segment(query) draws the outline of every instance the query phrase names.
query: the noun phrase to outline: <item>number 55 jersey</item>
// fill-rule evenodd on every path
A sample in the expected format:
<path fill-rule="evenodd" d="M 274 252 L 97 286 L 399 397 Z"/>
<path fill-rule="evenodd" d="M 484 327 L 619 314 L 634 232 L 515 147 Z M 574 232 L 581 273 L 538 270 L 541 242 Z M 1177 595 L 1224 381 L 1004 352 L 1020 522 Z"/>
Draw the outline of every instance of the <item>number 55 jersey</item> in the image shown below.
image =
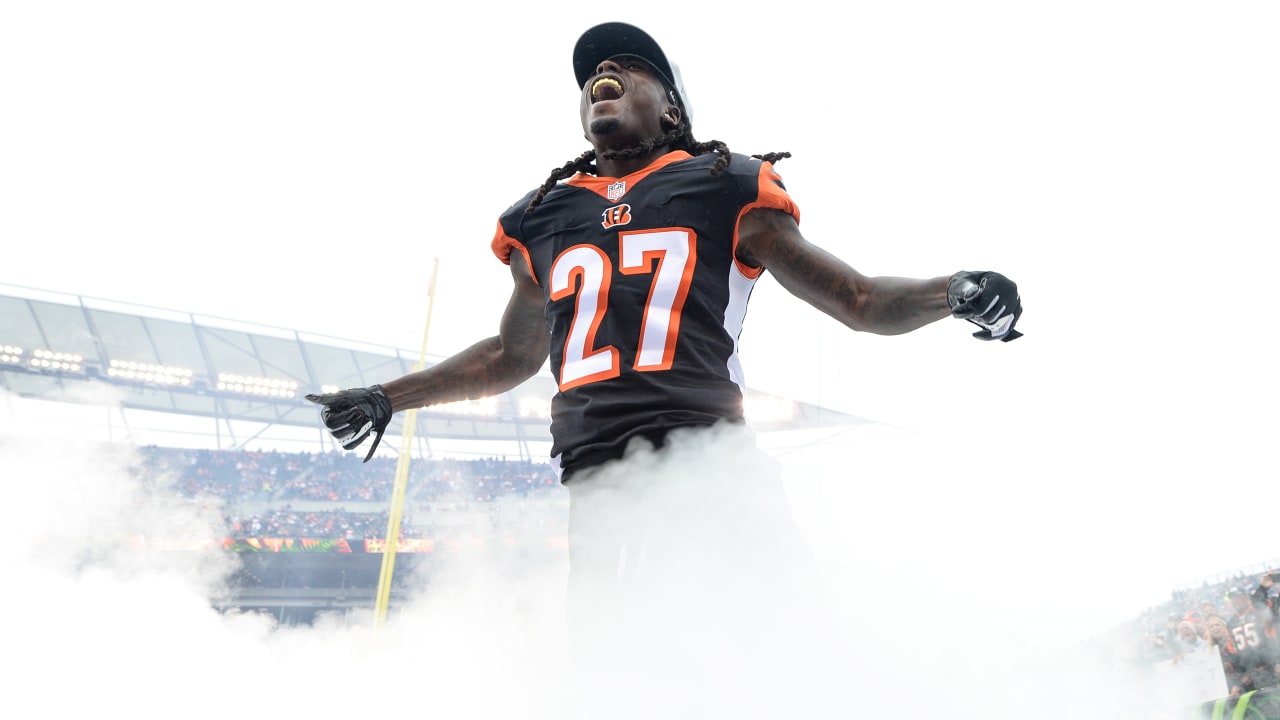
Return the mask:
<path fill-rule="evenodd" d="M 491 249 L 507 264 L 513 251 L 523 254 L 546 299 L 545 316 L 551 339 L 551 367 L 559 386 L 551 406 L 552 460 L 564 473 L 621 456 L 630 439 L 643 436 L 656 445 L 673 429 L 742 421 L 744 382 L 738 355 L 738 342 L 750 294 L 763 268 L 746 266 L 735 259 L 738 224 L 745 213 L 758 207 L 782 210 L 799 220 L 799 212 L 771 164 L 738 153 L 718 176 L 711 173 L 714 152 L 695 157 L 677 150 L 623 179 L 579 174 L 552 187 L 536 210 L 526 212 L 532 192 L 501 215 Z"/>

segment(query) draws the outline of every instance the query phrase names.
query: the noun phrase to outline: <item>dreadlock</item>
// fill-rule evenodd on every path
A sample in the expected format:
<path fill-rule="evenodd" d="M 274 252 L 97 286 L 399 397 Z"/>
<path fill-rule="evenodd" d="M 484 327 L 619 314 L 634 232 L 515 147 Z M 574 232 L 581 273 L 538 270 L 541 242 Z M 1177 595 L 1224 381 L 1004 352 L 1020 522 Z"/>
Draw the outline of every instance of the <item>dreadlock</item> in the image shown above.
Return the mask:
<path fill-rule="evenodd" d="M 710 169 L 712 175 L 719 175 L 731 163 L 731 154 L 727 145 L 722 141 L 697 142 L 691 131 L 691 126 L 687 118 L 682 118 L 679 125 L 673 130 L 659 137 L 646 140 L 633 147 L 605 153 L 605 159 L 629 159 L 647 156 L 659 147 L 669 146 L 674 150 L 684 150 L 695 157 L 712 151 L 718 154 Z M 579 171 L 598 175 L 595 150 L 591 149 L 560 167 L 553 169 L 527 207 L 526 212 L 532 212 L 542 201 L 547 193 L 561 180 L 569 178 Z M 792 155 L 788 151 L 751 156 L 766 162 L 774 162 Z"/>

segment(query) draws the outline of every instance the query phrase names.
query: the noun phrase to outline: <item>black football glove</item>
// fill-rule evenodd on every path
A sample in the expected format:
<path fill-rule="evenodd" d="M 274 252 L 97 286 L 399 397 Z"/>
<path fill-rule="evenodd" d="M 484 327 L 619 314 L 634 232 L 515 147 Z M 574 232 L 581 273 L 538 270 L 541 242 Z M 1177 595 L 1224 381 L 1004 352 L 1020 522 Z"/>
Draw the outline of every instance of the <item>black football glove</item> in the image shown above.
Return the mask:
<path fill-rule="evenodd" d="M 961 271 L 950 277 L 948 285 L 948 301 L 954 317 L 965 319 L 983 329 L 973 335 L 981 340 L 1000 340 L 1006 343 L 1023 335 L 1014 328 L 1023 311 L 1016 284 L 1005 276 L 994 272 L 977 272 Z"/>
<path fill-rule="evenodd" d="M 331 433 L 346 451 L 354 449 L 373 432 L 374 441 L 364 460 L 365 463 L 372 457 L 393 414 L 391 403 L 380 384 L 365 388 L 350 389 L 321 395 L 309 394 L 304 397 L 308 400 L 322 405 L 321 418 Z"/>

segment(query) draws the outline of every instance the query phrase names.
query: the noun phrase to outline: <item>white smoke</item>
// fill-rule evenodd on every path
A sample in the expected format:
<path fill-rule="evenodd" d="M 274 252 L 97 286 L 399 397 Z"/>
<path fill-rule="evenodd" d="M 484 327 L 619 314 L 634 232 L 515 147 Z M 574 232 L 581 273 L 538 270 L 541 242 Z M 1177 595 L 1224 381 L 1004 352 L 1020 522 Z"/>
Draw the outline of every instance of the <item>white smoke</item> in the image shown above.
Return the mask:
<path fill-rule="evenodd" d="M 140 470 L 133 446 L 33 440 L 6 433 L 0 449 L 11 540 L 3 613 L 10 656 L 21 659 L 6 703 L 68 717 L 123 706 L 135 718 L 223 718 L 245 712 L 331 717 L 384 712 L 457 718 L 678 717 L 897 717 L 1106 719 L 1161 717 L 1128 667 L 1092 652 L 1086 635 L 1063 621 L 1074 605 L 1062 598 L 1062 576 L 1010 565 L 1013 553 L 989 550 L 1000 508 L 947 486 L 945 449 L 914 436 L 872 429 L 831 443 L 786 453 L 779 467 L 737 434 L 691 438 L 658 455 L 640 451 L 609 473 L 644 479 L 651 490 L 602 506 L 608 523 L 661 518 L 644 546 L 650 571 L 635 575 L 623 629 L 590 649 L 589 664 L 571 642 L 564 561 L 511 555 L 457 556 L 435 567 L 430 582 L 418 582 L 379 629 L 369 613 L 320 620 L 314 627 L 275 627 L 267 617 L 214 611 L 209 598 L 223 591 L 231 559 L 216 544 L 177 552 L 137 542 L 138 537 L 222 537 L 218 509 L 191 503 Z M 793 517 L 808 549 L 783 541 Z M 1139 608 L 1114 608 L 1117 623 Z M 1023 545 L 1041 542 L 1024 527 Z M 814 575 L 802 570 L 805 556 L 814 560 Z"/>

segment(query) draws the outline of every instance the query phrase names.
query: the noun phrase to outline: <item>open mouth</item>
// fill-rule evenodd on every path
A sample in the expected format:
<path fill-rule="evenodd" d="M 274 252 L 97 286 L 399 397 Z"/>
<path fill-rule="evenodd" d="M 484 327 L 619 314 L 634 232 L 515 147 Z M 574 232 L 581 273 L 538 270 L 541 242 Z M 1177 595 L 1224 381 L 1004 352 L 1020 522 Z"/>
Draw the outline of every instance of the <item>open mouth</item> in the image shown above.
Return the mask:
<path fill-rule="evenodd" d="M 615 100 L 621 98 L 624 93 L 623 87 L 619 81 L 612 77 L 604 76 L 599 78 L 592 84 L 590 94 L 592 103 L 598 102 L 604 100 Z"/>

